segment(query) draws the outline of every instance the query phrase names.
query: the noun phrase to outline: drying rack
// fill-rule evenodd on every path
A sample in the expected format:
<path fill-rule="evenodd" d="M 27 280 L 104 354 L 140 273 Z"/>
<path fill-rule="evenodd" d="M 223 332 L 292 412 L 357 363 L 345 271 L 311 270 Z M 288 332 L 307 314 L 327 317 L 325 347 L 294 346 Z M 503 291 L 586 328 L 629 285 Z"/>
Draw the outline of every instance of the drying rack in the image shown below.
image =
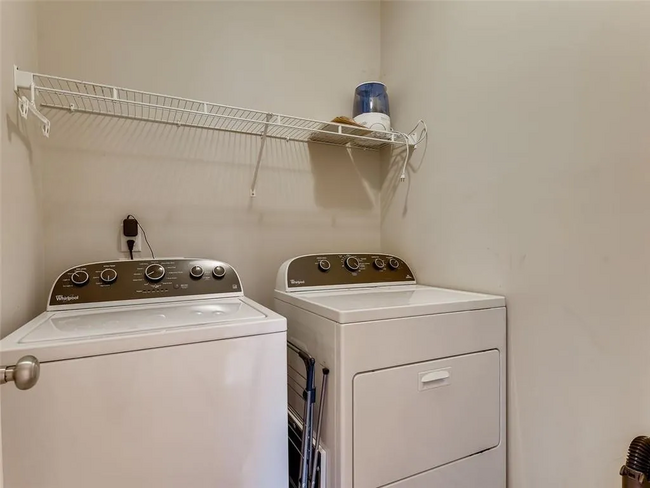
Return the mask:
<path fill-rule="evenodd" d="M 289 395 L 293 394 L 302 399 L 303 406 L 301 414 L 290 405 L 294 402 L 289 401 L 288 419 L 289 427 L 288 431 L 289 441 L 289 476 L 290 488 L 317 488 L 326 485 L 323 481 L 324 473 L 324 462 L 325 454 L 320 443 L 322 422 L 323 418 L 329 370 L 323 367 L 318 417 L 314 424 L 314 413 L 316 401 L 315 359 L 306 351 L 288 340 L 288 383 Z M 304 373 L 299 369 L 295 367 L 291 357 L 293 352 L 304 366 Z"/>
<path fill-rule="evenodd" d="M 415 147 L 425 129 L 418 124 L 410 134 L 393 131 L 374 130 L 354 126 L 225 105 L 61 77 L 23 71 L 14 66 L 14 90 L 18 95 L 19 111 L 25 119 L 31 113 L 40 120 L 43 136 L 50 137 L 51 121 L 42 113 L 41 108 L 63 110 L 73 113 L 84 113 L 158 123 L 252 135 L 262 137 L 250 192 L 253 198 L 256 194 L 256 185 L 265 144 L 268 138 L 292 141 L 362 148 L 368 150 L 378 150 L 385 147 Z"/>

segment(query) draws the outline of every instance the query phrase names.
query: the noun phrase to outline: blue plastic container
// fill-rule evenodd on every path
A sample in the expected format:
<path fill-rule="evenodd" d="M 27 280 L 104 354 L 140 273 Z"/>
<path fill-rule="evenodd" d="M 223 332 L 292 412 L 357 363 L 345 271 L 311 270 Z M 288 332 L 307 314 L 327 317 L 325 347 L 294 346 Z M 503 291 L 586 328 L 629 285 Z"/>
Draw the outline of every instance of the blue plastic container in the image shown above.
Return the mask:
<path fill-rule="evenodd" d="M 383 83 L 374 81 L 360 84 L 356 87 L 353 106 L 353 116 L 356 121 L 366 127 L 383 130 L 390 130 L 390 117 L 389 100 L 386 87 Z"/>

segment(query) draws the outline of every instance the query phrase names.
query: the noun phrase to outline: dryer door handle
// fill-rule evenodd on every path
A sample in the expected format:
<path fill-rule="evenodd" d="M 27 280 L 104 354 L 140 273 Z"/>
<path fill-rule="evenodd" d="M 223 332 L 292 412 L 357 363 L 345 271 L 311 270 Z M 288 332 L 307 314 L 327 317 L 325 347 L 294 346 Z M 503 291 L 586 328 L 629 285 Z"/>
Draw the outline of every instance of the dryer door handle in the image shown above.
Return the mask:
<path fill-rule="evenodd" d="M 440 370 L 429 372 L 423 375 L 419 380 L 423 383 L 427 383 L 444 380 L 450 378 L 450 372 L 447 370 Z"/>
<path fill-rule="evenodd" d="M 442 368 L 444 369 L 431 370 L 418 373 L 419 383 L 419 390 L 423 391 L 451 385 L 451 368 Z"/>

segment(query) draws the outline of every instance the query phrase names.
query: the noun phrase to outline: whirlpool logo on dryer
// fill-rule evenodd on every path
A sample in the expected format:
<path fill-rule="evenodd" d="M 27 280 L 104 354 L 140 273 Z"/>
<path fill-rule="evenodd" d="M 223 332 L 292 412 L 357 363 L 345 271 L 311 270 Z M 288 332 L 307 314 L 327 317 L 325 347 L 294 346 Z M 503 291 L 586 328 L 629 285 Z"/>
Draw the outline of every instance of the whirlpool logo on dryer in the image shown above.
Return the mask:
<path fill-rule="evenodd" d="M 56 300 L 60 302 L 62 301 L 65 302 L 75 301 L 79 299 L 79 296 L 77 295 L 56 295 Z"/>

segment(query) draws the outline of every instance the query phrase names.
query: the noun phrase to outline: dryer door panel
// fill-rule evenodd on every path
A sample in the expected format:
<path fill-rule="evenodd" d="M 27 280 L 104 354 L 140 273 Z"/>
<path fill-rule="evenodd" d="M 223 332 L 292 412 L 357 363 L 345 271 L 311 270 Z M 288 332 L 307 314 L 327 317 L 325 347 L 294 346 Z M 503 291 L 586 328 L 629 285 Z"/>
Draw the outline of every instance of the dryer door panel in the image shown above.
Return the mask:
<path fill-rule="evenodd" d="M 468 355 L 365 373 L 356 376 L 353 383 L 354 461 L 354 488 L 376 488 L 498 446 L 500 439 L 500 356 L 497 350 Z"/>

